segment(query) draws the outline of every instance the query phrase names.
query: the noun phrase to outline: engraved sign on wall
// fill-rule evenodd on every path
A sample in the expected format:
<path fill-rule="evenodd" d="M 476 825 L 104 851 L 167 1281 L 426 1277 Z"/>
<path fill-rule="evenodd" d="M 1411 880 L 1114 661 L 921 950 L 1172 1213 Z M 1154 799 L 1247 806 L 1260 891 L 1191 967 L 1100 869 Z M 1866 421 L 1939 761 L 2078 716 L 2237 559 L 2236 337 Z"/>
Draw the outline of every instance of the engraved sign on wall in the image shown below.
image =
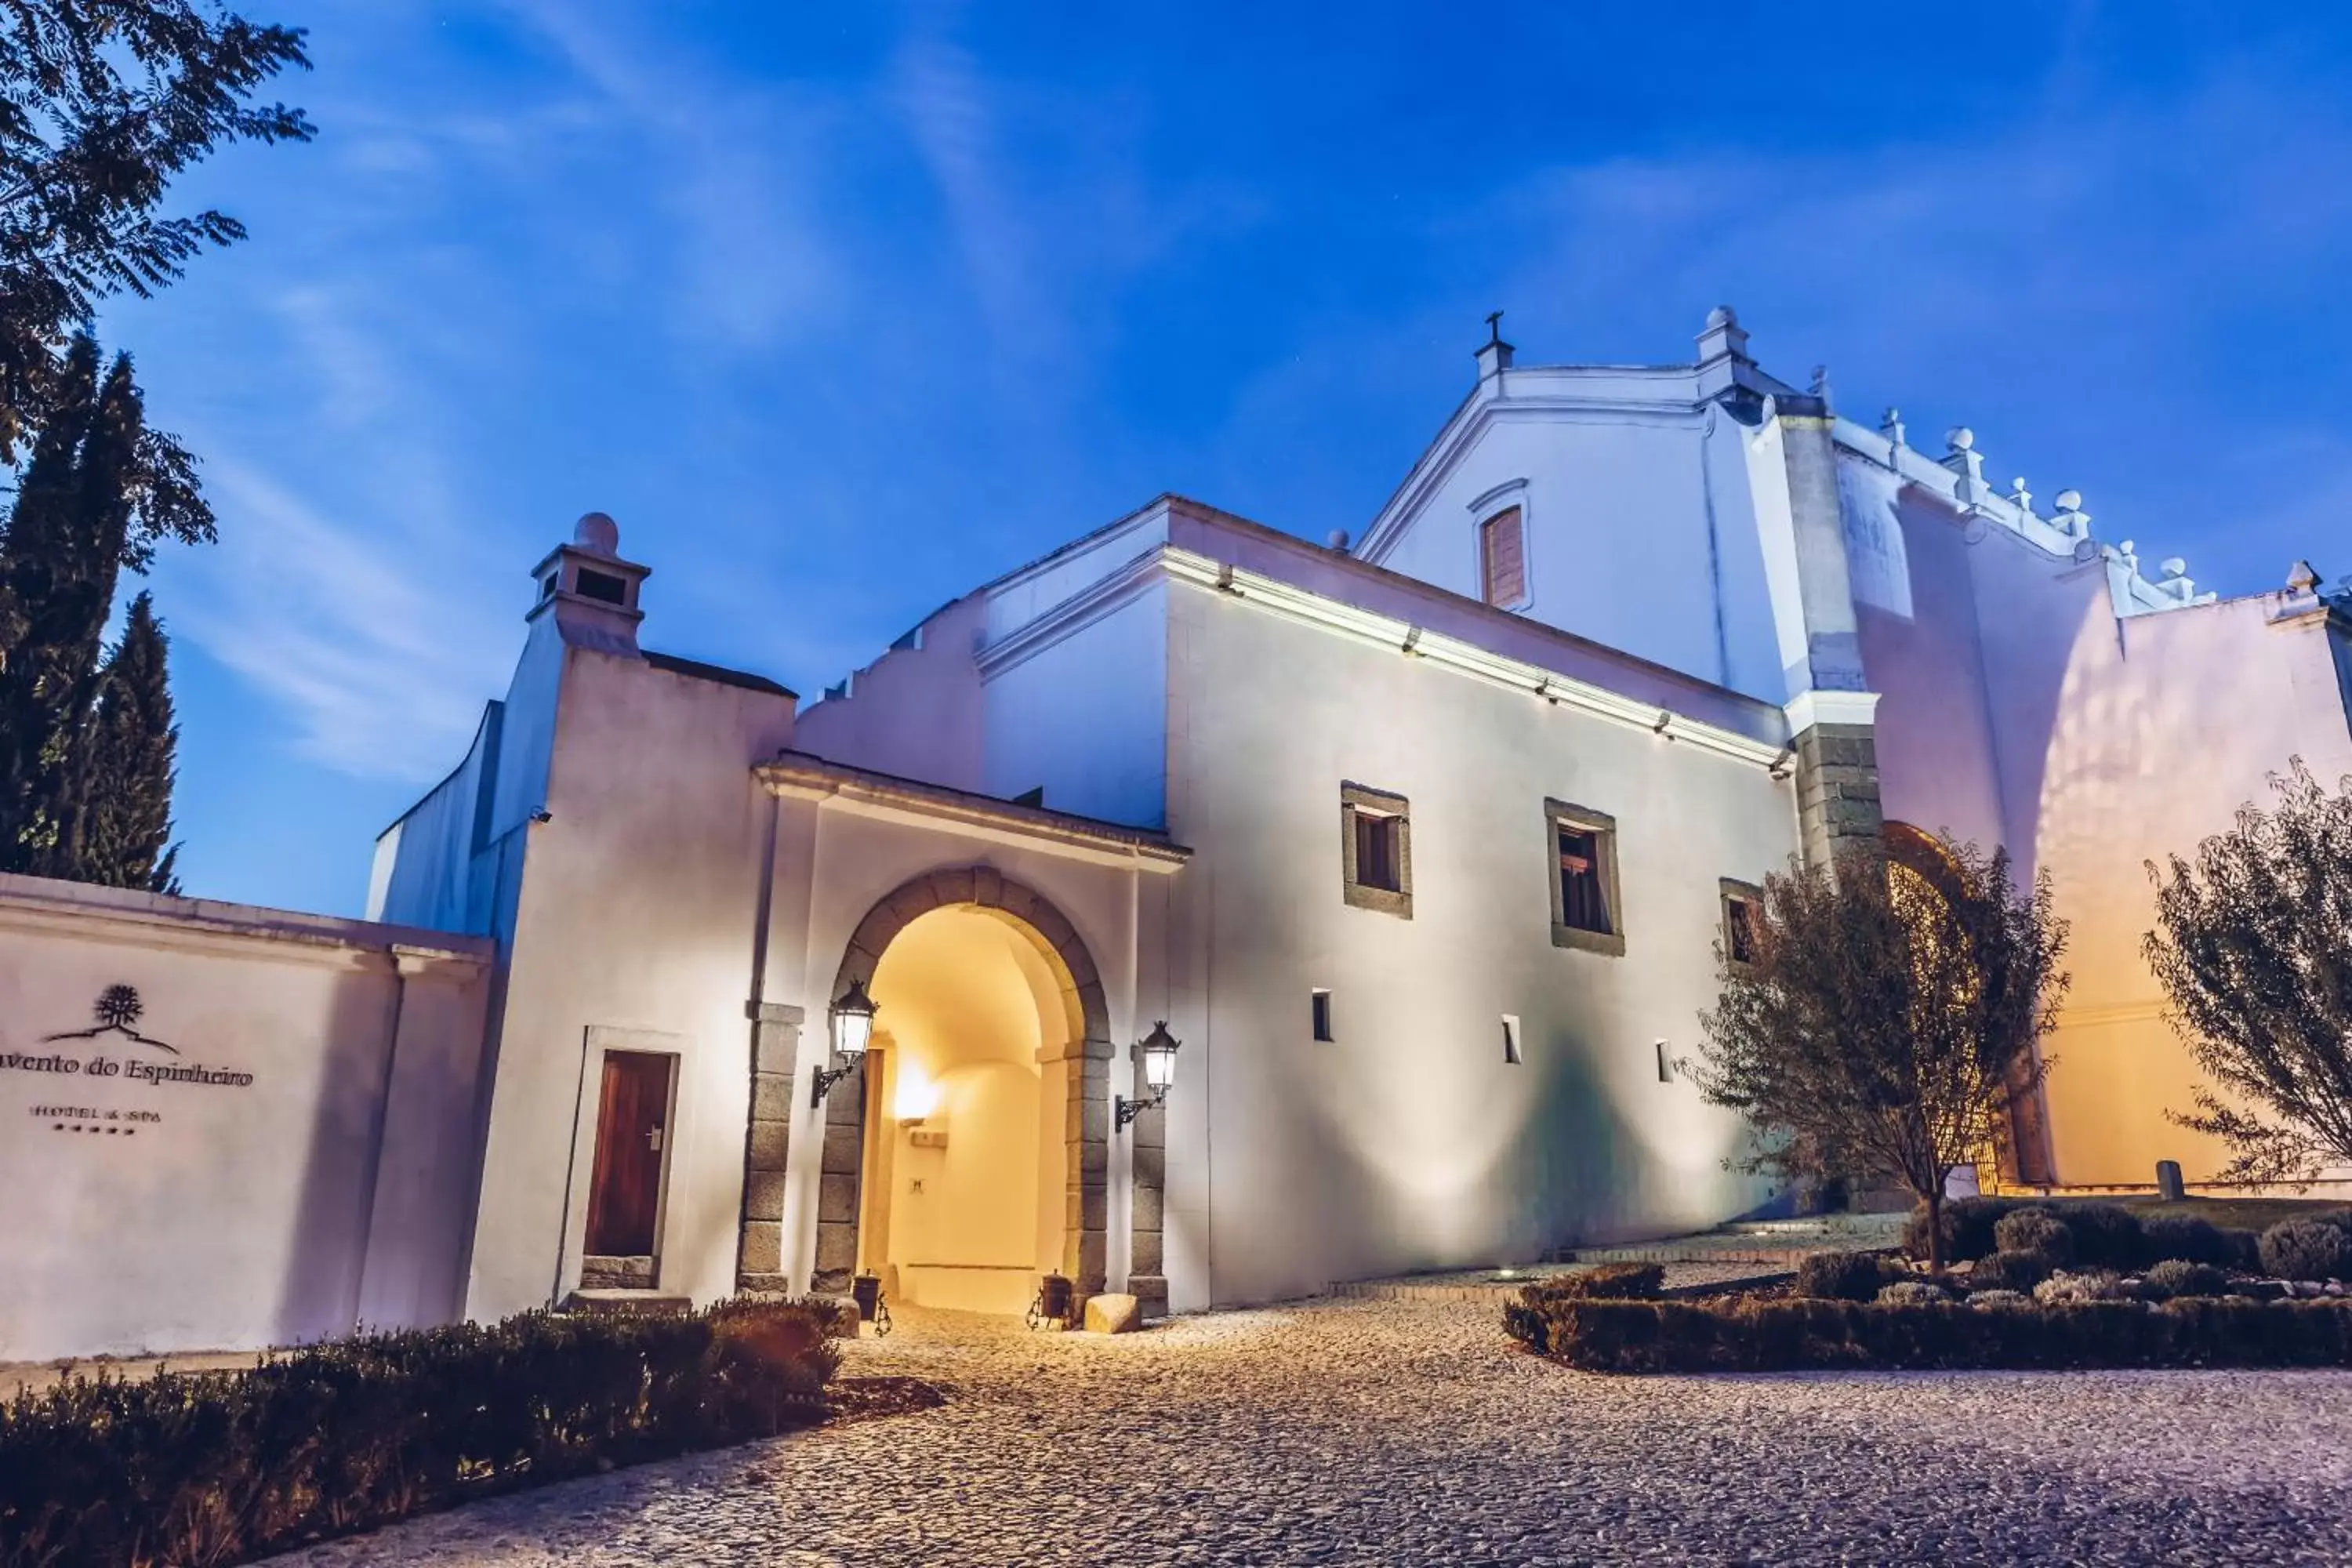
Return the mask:
<path fill-rule="evenodd" d="M 0 1073 L 49 1074 L 52 1092 L 27 1107 L 30 1115 L 58 1133 L 129 1137 L 162 1125 L 169 1100 L 150 1104 L 91 1104 L 81 1091 L 99 1085 L 140 1084 L 156 1091 L 183 1088 L 241 1089 L 254 1085 L 253 1073 L 191 1059 L 182 1048 L 139 1028 L 147 1009 L 135 988 L 120 983 L 105 987 L 94 1002 L 90 1026 L 46 1034 L 35 1049 L 0 1049 Z"/>

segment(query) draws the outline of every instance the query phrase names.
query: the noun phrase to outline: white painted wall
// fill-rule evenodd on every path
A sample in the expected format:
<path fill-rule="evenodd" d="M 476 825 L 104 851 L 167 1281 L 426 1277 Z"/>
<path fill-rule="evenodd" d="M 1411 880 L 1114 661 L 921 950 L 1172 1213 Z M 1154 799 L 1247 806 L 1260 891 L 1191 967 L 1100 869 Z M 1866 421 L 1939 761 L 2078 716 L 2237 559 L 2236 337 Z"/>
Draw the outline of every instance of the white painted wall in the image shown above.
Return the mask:
<path fill-rule="evenodd" d="M 1719 877 L 1758 879 L 1795 850 L 1794 800 L 1766 771 L 1285 619 L 1209 589 L 1171 588 L 1171 832 L 1198 858 L 1170 887 L 1170 946 L 1180 954 L 1172 1026 L 1187 1043 L 1169 1109 L 1169 1278 L 1178 1307 L 1294 1297 L 1343 1279 L 1412 1269 L 1525 1261 L 1564 1245 L 1664 1234 L 1715 1223 L 1766 1202 L 1768 1188 L 1719 1168 L 1743 1135 L 1735 1117 L 1706 1108 L 1687 1081 L 1657 1082 L 1654 1041 L 1693 1050 L 1696 1012 L 1711 994 Z M 1620 820 L 1627 954 L 1620 959 L 1552 946 L 1547 796 L 1609 812 Z M 1348 907 L 1341 896 L 1339 789 L 1343 779 L 1404 795 L 1412 801 L 1412 919 Z M 1309 989 L 1333 991 L 1338 1039 L 1310 1039 Z M 1521 1018 L 1526 1062 L 1504 1063 L 1500 1018 Z"/>
<path fill-rule="evenodd" d="M 1090 623 L 1081 634 L 1038 647 L 1018 661 L 991 666 L 983 690 L 987 740 L 984 792 L 1007 798 L 1041 786 L 1047 807 L 1135 826 L 1158 828 L 1165 823 L 1166 588 L 1154 583 Z"/>
<path fill-rule="evenodd" d="M 640 660 L 574 646 L 565 649 L 558 707 L 530 716 L 552 740 L 545 800 L 551 820 L 531 826 L 515 924 L 467 1299 L 468 1315 L 488 1319 L 562 1300 L 577 1283 L 589 1193 L 602 1053 L 605 1048 L 661 1049 L 679 1058 L 661 1234 L 659 1288 L 709 1301 L 733 1289 L 750 1088 L 751 1001 L 772 806 L 751 771 L 792 741 L 793 703 L 777 695 L 656 668 Z M 522 706 L 509 700 L 510 735 Z"/>
<path fill-rule="evenodd" d="M 0 1360 L 270 1346 L 345 1334 L 361 1326 L 404 1327 L 446 1321 L 457 1309 L 490 944 L 403 928 L 15 877 L 0 877 Z M 133 986 L 145 1008 L 134 1028 L 173 1051 L 110 1032 L 81 1039 L 44 1038 L 91 1027 L 94 998 L 116 984 Z M 240 1083 L 142 1081 L 142 1067 L 196 1067 L 250 1078 Z"/>

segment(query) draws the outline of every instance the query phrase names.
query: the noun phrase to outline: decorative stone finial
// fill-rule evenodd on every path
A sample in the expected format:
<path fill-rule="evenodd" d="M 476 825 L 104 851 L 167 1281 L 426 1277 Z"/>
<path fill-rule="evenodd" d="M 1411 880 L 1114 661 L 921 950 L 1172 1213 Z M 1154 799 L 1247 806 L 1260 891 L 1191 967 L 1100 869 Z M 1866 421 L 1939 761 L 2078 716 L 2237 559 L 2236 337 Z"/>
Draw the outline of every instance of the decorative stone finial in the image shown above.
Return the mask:
<path fill-rule="evenodd" d="M 2127 563 L 2137 564 L 2136 542 L 2127 539 L 2120 542 L 2117 547 L 2118 555 Z"/>
<path fill-rule="evenodd" d="M 2078 512 L 2082 510 L 2083 497 L 2078 489 L 2071 488 L 2060 490 L 2054 499 L 2056 506 L 2063 511 Z"/>
<path fill-rule="evenodd" d="M 2164 559 L 2160 563 L 2159 570 L 2162 577 L 2168 580 L 2186 576 L 2187 569 L 2185 559 L 2178 556 Z"/>
<path fill-rule="evenodd" d="M 618 553 L 618 531 L 616 522 L 607 514 L 598 511 L 590 511 L 581 516 L 575 526 L 573 543 L 583 549 L 603 556 L 616 557 Z"/>
<path fill-rule="evenodd" d="M 1906 441 L 1906 427 L 1898 407 L 1890 405 L 1884 412 L 1880 432 L 1895 446 L 1904 446 Z"/>
<path fill-rule="evenodd" d="M 1738 321 L 1734 308 L 1727 304 L 1720 304 L 1710 310 L 1704 323 L 1708 330 L 1737 326 Z"/>
<path fill-rule="evenodd" d="M 2019 510 L 2031 515 L 2032 510 L 2032 497 L 2024 477 L 2019 476 L 2012 479 L 2012 491 L 2009 499 Z"/>
<path fill-rule="evenodd" d="M 1326 541 L 1329 548 L 1335 551 L 1346 551 L 1349 547 L 1351 540 L 1347 530 L 1341 529 L 1330 531 Z"/>
<path fill-rule="evenodd" d="M 2314 593 L 2323 581 L 2307 560 L 2297 560 L 2292 568 L 2286 584 L 2289 590 L 2298 595 L 2308 595 Z"/>
<path fill-rule="evenodd" d="M 1972 430 L 1965 426 L 1955 426 L 1945 433 L 1948 447 L 1954 452 L 1963 452 L 1972 450 L 1975 444 L 1975 437 Z"/>

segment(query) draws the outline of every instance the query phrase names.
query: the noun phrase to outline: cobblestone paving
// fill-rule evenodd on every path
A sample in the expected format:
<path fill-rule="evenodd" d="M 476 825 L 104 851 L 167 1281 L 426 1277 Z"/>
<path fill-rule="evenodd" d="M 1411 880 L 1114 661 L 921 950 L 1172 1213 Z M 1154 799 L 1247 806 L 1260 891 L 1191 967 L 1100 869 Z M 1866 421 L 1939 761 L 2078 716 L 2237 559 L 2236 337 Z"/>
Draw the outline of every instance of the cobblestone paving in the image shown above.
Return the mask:
<path fill-rule="evenodd" d="M 999 1321 L 906 1310 L 892 1338 L 852 1346 L 845 1373 L 919 1375 L 949 1393 L 941 1408 L 849 1424 L 488 1502 L 279 1560 L 304 1568 L 405 1568 L 412 1564 L 759 1564 L 765 1568 L 880 1568 L 899 1564 L 1556 1564 L 1596 1563 L 2307 1563 L 2352 1562 L 2352 1373 L 1838 1374 L 1637 1379 L 1577 1374 L 1518 1352 L 1486 1309 L 1352 1300 L 1186 1319 L 1132 1337 L 1032 1335 Z"/>

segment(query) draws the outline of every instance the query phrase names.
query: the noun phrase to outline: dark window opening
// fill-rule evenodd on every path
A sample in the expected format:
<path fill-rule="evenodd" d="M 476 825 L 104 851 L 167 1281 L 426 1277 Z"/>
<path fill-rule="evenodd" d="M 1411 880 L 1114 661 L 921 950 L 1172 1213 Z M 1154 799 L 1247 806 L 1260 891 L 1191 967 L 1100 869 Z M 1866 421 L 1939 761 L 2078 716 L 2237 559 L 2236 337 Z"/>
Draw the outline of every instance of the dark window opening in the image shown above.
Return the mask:
<path fill-rule="evenodd" d="M 1377 815 L 1359 809 L 1354 816 L 1356 841 L 1356 882 L 1364 887 L 1390 892 L 1402 891 L 1401 859 L 1399 853 L 1401 818 Z"/>
<path fill-rule="evenodd" d="M 1557 835 L 1561 917 L 1561 923 L 1569 928 L 1605 935 L 1613 934 L 1601 865 L 1602 844 L 1600 833 L 1562 826 Z"/>
<path fill-rule="evenodd" d="M 1669 1054 L 1669 1046 L 1667 1041 L 1661 1039 L 1655 1042 L 1656 1067 L 1658 1081 L 1662 1083 L 1671 1083 L 1674 1079 L 1674 1065 Z"/>
<path fill-rule="evenodd" d="M 1754 962 L 1755 949 L 1752 905 L 1748 900 L 1731 896 L 1726 900 L 1726 938 L 1728 955 L 1733 963 L 1748 963 Z"/>
<path fill-rule="evenodd" d="M 1331 1042 L 1335 1038 L 1333 1031 L 1330 992 L 1324 990 L 1315 990 L 1311 997 L 1311 1017 L 1314 1041 Z"/>
<path fill-rule="evenodd" d="M 575 570 L 574 591 L 583 597 L 616 605 L 625 605 L 627 583 L 617 576 L 583 567 Z"/>
<path fill-rule="evenodd" d="M 1504 1058 L 1507 1065 L 1520 1065 L 1523 1061 L 1520 1037 L 1520 1023 L 1517 1016 L 1504 1015 L 1501 1019 L 1503 1030 Z"/>

